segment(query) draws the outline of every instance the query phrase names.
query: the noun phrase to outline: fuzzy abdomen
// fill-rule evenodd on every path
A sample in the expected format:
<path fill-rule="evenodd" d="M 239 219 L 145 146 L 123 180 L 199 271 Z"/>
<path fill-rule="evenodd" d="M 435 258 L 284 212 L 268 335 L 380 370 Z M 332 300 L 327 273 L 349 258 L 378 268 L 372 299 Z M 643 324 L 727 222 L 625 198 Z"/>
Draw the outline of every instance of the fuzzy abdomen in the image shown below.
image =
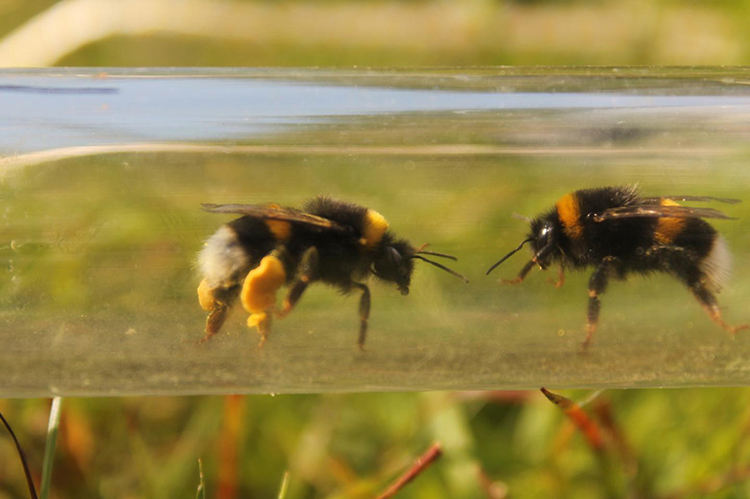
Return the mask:
<path fill-rule="evenodd" d="M 261 221 L 246 217 L 241 217 L 221 227 L 207 240 L 198 256 L 198 262 L 199 268 L 206 282 L 212 289 L 221 288 L 228 288 L 241 283 L 249 271 L 258 264 L 263 257 L 272 251 L 276 244 L 275 236 L 268 225 Z"/>

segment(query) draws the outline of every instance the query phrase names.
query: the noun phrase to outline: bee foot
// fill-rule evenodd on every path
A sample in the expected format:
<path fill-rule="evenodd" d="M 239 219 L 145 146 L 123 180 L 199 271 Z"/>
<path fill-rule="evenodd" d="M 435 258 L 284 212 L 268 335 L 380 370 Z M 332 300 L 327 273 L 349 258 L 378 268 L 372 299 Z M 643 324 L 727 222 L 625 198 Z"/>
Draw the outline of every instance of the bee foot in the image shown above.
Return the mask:
<path fill-rule="evenodd" d="M 750 325 L 746 324 L 742 324 L 744 325 L 734 326 L 728 326 L 727 329 L 732 338 L 735 338 L 738 332 L 743 330 L 747 330 L 750 329 Z"/>
<path fill-rule="evenodd" d="M 589 349 L 591 342 L 591 341 L 587 339 L 582 342 L 580 346 L 580 351 L 579 353 L 583 354 L 587 354 L 591 351 Z"/>
<path fill-rule="evenodd" d="M 585 340 L 581 343 L 581 349 L 582 353 L 587 352 L 590 345 L 592 344 L 593 336 L 597 329 L 597 324 L 588 323 L 585 328 L 586 336 Z"/>
<path fill-rule="evenodd" d="M 252 328 L 255 327 L 260 335 L 260 341 L 258 347 L 260 349 L 262 348 L 266 341 L 271 329 L 271 316 L 265 312 L 255 313 L 250 315 L 247 322 L 248 327 Z"/>
<path fill-rule="evenodd" d="M 553 285 L 556 289 L 560 289 L 563 286 L 564 282 L 565 281 L 560 280 L 556 280 L 552 278 L 547 278 L 546 282 L 547 282 Z"/>
<path fill-rule="evenodd" d="M 285 317 L 291 312 L 292 308 L 290 304 L 286 301 L 283 304 L 282 308 L 278 309 L 275 310 L 275 316 L 280 319 Z"/>

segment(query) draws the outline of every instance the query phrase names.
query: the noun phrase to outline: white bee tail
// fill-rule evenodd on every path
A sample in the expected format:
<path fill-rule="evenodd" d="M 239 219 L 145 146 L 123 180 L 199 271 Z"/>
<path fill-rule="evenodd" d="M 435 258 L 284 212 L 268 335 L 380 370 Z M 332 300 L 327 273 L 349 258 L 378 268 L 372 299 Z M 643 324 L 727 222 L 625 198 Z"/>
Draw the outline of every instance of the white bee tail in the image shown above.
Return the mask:
<path fill-rule="evenodd" d="M 709 287 L 715 292 L 719 292 L 730 277 L 732 264 L 732 256 L 728 248 L 725 239 L 718 234 L 707 257 L 701 262 L 700 267 L 701 271 L 705 274 Z"/>

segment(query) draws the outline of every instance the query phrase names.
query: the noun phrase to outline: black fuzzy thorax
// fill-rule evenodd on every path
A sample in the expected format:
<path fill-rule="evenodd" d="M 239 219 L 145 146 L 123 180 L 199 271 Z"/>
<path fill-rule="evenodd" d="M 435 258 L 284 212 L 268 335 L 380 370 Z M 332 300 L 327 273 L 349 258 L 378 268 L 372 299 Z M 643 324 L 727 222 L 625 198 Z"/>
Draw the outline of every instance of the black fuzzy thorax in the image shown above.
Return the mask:
<path fill-rule="evenodd" d="M 293 228 L 294 236 L 288 245 L 289 251 L 295 254 L 300 254 L 310 247 L 317 247 L 320 260 L 320 281 L 339 286 L 344 291 L 349 291 L 352 280 L 362 280 L 369 272 L 370 258 L 359 242 L 363 235 L 368 209 L 362 206 L 325 197 L 315 197 L 304 205 L 305 212 L 331 220 L 349 229 L 348 233 L 342 233 L 318 229 L 308 226 L 300 225 Z"/>
<path fill-rule="evenodd" d="M 352 229 L 353 235 L 361 237 L 364 231 L 364 227 L 368 210 L 366 207 L 352 203 L 337 200 L 323 196 L 319 196 L 310 200 L 304 205 L 303 210 L 308 213 L 314 215 L 334 221 L 344 226 Z"/>
<path fill-rule="evenodd" d="M 645 251 L 655 244 L 654 236 L 658 218 L 627 218 L 598 222 L 594 220 L 594 215 L 602 213 L 608 209 L 636 205 L 642 202 L 640 196 L 630 187 L 607 187 L 609 188 L 579 190 L 574 193 L 579 202 L 580 212 L 579 220 L 583 228 L 583 242 L 579 244 L 571 243 L 571 255 L 575 259 L 577 266 L 601 263 L 605 257 L 615 257 L 630 267 L 638 267 Z"/>

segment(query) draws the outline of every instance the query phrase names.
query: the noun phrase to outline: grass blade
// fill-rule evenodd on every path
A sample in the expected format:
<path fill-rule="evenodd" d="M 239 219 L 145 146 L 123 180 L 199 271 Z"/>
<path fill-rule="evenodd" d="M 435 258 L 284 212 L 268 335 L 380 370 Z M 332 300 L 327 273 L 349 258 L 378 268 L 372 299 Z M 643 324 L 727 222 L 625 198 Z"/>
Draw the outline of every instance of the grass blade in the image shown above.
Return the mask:
<path fill-rule="evenodd" d="M 17 451 L 23 467 L 31 499 L 37 499 L 37 495 L 25 455 L 14 433 L 9 424 L 0 412 L 0 419 L 13 439 Z"/>
<path fill-rule="evenodd" d="M 202 460 L 198 458 L 199 472 L 199 484 L 197 488 L 196 499 L 205 499 L 206 497 L 204 478 Z"/>
<path fill-rule="evenodd" d="M 54 457 L 60 420 L 62 397 L 53 397 L 49 420 L 48 431 L 43 464 L 40 495 L 40 499 L 47 499 L 49 495 L 52 472 Z"/>
<path fill-rule="evenodd" d="M 277 499 L 285 499 L 288 487 L 289 473 L 289 471 L 286 471 L 283 476 L 282 482 L 280 488 Z"/>

